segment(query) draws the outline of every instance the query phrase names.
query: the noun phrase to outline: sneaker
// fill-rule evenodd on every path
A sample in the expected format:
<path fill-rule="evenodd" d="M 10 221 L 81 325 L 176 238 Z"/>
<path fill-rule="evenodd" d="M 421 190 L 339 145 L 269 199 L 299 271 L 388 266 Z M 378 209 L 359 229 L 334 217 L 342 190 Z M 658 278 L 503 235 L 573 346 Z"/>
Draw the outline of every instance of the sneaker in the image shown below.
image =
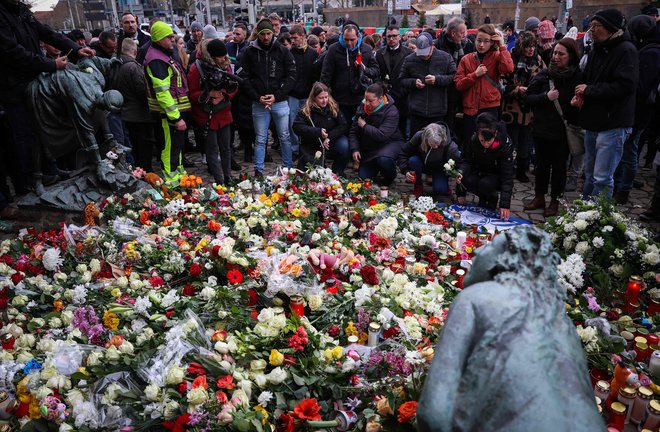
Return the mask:
<path fill-rule="evenodd" d="M 254 178 L 258 180 L 262 180 L 264 179 L 264 175 L 262 171 L 255 170 L 254 177 Z"/>

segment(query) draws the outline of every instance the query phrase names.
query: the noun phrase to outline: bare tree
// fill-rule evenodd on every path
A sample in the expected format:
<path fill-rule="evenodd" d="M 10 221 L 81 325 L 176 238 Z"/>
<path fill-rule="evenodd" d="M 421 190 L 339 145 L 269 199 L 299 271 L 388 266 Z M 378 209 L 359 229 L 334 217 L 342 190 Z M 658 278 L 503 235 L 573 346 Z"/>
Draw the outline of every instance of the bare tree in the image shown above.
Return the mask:
<path fill-rule="evenodd" d="M 195 9 L 196 0 L 172 0 L 173 2 L 173 8 L 176 12 L 180 12 L 183 11 L 183 15 L 187 16 L 191 11 Z"/>

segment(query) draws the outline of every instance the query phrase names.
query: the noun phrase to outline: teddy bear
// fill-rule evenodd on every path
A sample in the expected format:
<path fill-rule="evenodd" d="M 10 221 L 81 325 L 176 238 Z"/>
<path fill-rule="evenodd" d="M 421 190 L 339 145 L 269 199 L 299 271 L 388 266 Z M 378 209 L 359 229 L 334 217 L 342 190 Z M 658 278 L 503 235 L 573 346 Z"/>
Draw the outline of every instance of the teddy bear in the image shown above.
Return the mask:
<path fill-rule="evenodd" d="M 635 370 L 625 366 L 623 362 L 619 361 L 615 367 L 614 372 L 614 376 L 610 384 L 610 391 L 606 405 L 608 407 L 617 399 L 620 388 L 627 386 L 639 387 L 639 377 Z"/>
<path fill-rule="evenodd" d="M 163 180 L 156 174 L 152 172 L 144 173 L 143 180 L 149 184 L 155 189 L 159 190 L 165 199 L 170 197 L 169 190 L 165 185 Z"/>

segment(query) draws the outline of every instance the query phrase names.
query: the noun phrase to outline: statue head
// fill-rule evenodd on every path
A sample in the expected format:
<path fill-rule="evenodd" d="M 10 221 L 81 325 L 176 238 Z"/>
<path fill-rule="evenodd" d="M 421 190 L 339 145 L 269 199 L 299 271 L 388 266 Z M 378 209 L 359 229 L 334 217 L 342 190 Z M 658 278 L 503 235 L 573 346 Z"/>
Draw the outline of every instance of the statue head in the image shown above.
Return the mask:
<path fill-rule="evenodd" d="M 119 91 L 115 90 L 108 90 L 102 94 L 97 98 L 96 103 L 97 107 L 108 111 L 116 113 L 120 111 L 123 104 L 123 96 Z"/>
<path fill-rule="evenodd" d="M 518 277 L 526 278 L 544 283 L 549 282 L 543 289 L 551 289 L 557 291 L 556 294 L 563 298 L 564 294 L 563 290 L 557 282 L 556 267 L 560 263 L 560 258 L 554 251 L 551 240 L 548 234 L 537 228 L 529 225 L 515 228 L 496 236 L 492 242 L 478 250 L 471 269 L 464 281 L 464 287 L 477 283 L 494 280 L 498 281 L 506 274 L 514 274 Z"/>

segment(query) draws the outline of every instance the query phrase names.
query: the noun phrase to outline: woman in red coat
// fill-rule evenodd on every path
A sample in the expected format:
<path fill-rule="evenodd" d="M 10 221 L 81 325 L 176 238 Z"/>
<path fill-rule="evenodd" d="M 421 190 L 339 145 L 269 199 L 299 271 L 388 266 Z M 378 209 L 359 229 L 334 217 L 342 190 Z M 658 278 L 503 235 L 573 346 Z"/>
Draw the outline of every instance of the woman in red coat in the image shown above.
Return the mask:
<path fill-rule="evenodd" d="M 458 91 L 462 94 L 464 131 L 463 142 L 468 144 L 476 129 L 476 118 L 479 113 L 487 112 L 499 119 L 499 110 L 501 102 L 501 92 L 503 88 L 500 83 L 501 75 L 513 73 L 514 67 L 511 56 L 507 50 L 506 46 L 492 24 L 483 24 L 478 30 L 475 42 L 476 52 L 464 56 L 461 60 L 454 78 L 454 82 Z"/>
<path fill-rule="evenodd" d="M 200 43 L 196 61 L 191 65 L 188 77 L 193 120 L 197 126 L 203 129 L 206 137 L 206 157 L 209 171 L 217 184 L 225 184 L 231 180 L 231 155 L 230 138 L 231 130 L 230 126 L 233 121 L 231 110 L 231 100 L 236 94 L 238 90 L 238 83 L 228 80 L 222 71 L 231 73 L 230 61 L 225 44 L 218 39 L 205 40 Z"/>

